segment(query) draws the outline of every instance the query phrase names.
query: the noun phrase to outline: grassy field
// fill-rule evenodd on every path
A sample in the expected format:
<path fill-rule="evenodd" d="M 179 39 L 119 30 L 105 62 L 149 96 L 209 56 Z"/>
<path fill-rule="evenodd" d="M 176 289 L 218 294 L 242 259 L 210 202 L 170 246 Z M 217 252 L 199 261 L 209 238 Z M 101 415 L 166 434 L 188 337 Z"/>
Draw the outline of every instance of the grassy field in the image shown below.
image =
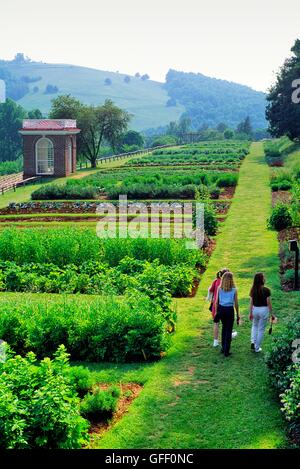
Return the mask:
<path fill-rule="evenodd" d="M 17 102 L 28 110 L 39 108 L 43 113 L 47 114 L 51 106 L 51 101 L 58 94 L 43 94 L 48 83 L 59 87 L 59 94 L 70 94 L 87 104 L 102 104 L 105 99 L 111 99 L 119 106 L 129 111 L 133 116 L 132 125 L 136 130 L 166 125 L 173 120 L 177 120 L 184 111 L 184 107 L 179 104 L 175 107 L 165 107 L 169 96 L 161 83 L 150 80 L 145 81 L 132 77 L 130 83 L 125 83 L 123 79 L 126 75 L 113 72 L 103 71 L 89 68 L 63 64 L 27 63 L 22 65 L 10 64 L 9 69 L 14 76 L 19 76 L 41 77 L 41 80 L 30 84 L 30 93 Z M 106 78 L 111 79 L 112 83 L 109 87 L 104 82 Z M 39 89 L 37 93 L 32 92 L 36 85 Z"/>
<path fill-rule="evenodd" d="M 120 367 L 109 367 L 101 371 L 100 376 L 107 381 L 119 379 L 135 379 L 145 382 L 145 387 L 139 398 L 134 402 L 127 415 L 101 439 L 94 441 L 94 447 L 105 448 L 278 448 L 287 446 L 283 422 L 275 396 L 268 386 L 267 373 L 263 356 L 250 353 L 250 324 L 248 320 L 248 296 L 253 274 L 260 269 L 266 273 L 268 286 L 272 287 L 274 307 L 277 316 L 281 319 L 297 306 L 296 294 L 286 294 L 279 290 L 278 263 L 278 243 L 274 232 L 267 231 L 266 222 L 270 209 L 269 170 L 264 161 L 262 144 L 253 144 L 251 153 L 246 159 L 241 168 L 239 185 L 226 222 L 217 240 L 217 245 L 195 298 L 177 300 L 179 320 L 172 347 L 165 359 L 158 363 L 141 369 L 137 366 L 123 368 L 120 376 Z M 225 360 L 218 350 L 212 348 L 212 327 L 208 305 L 204 299 L 209 285 L 218 269 L 226 265 L 235 273 L 241 304 L 241 314 L 244 319 L 238 330 L 239 334 L 232 346 L 233 356 Z M 268 347 L 271 339 L 266 335 L 264 346 Z"/>

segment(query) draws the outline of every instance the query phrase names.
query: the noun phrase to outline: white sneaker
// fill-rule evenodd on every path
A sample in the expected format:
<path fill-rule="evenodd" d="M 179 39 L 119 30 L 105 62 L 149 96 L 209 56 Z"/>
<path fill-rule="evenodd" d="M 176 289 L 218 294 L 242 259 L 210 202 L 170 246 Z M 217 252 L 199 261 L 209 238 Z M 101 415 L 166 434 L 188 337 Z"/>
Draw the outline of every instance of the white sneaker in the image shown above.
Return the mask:
<path fill-rule="evenodd" d="M 219 342 L 216 338 L 215 340 L 214 338 L 213 347 L 218 347 L 219 346 Z"/>
<path fill-rule="evenodd" d="M 262 352 L 262 348 L 259 348 L 254 350 L 256 351 L 254 352 L 258 353 Z"/>
<path fill-rule="evenodd" d="M 238 333 L 237 331 L 233 331 L 232 334 L 232 338 L 233 338 L 237 337 Z"/>

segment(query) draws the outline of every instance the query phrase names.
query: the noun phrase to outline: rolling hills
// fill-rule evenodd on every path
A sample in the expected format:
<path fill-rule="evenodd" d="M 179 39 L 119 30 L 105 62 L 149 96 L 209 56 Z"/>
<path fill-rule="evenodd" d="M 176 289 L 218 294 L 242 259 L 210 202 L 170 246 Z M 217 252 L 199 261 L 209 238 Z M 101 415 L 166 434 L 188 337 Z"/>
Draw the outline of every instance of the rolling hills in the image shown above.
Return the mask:
<path fill-rule="evenodd" d="M 64 64 L 50 64 L 25 60 L 20 62 L 16 60 L 0 62 L 0 72 L 10 75 L 12 86 L 21 85 L 21 96 L 16 98 L 8 92 L 21 105 L 28 110 L 38 108 L 47 116 L 53 98 L 59 94 L 70 94 L 88 104 L 102 104 L 106 98 L 110 98 L 119 106 L 129 111 L 133 116 L 131 127 L 139 130 L 143 130 L 167 125 L 171 121 L 177 120 L 184 112 L 191 117 L 193 127 L 197 129 L 204 124 L 212 126 L 216 125 L 222 121 L 230 126 L 234 126 L 249 114 L 255 128 L 264 127 L 265 123 L 264 113 L 265 105 L 265 97 L 263 93 L 255 91 L 248 87 L 198 74 L 187 73 L 170 70 L 167 75 L 165 84 L 148 79 L 143 81 L 140 77 L 129 77 L 125 74 L 103 71 L 79 66 Z"/>

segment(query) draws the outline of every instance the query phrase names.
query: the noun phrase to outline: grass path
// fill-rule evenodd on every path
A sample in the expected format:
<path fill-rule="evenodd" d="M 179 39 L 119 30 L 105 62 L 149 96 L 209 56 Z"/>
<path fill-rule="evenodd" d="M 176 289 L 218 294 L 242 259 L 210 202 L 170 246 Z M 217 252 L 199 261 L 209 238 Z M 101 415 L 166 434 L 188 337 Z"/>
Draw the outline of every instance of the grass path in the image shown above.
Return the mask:
<path fill-rule="evenodd" d="M 266 273 L 268 284 L 274 292 L 275 313 L 281 318 L 297 301 L 293 293 L 286 302 L 287 295 L 279 291 L 277 244 L 276 234 L 266 230 L 266 220 L 269 215 L 271 200 L 269 185 L 269 170 L 264 161 L 262 144 L 256 142 L 241 167 L 239 184 L 227 219 L 217 240 L 217 245 L 195 298 L 178 300 L 178 329 L 167 357 L 153 366 L 144 390 L 125 416 L 101 439 L 95 442 L 94 447 L 112 448 L 276 448 L 286 445 L 284 426 L 277 401 L 268 386 L 267 377 L 263 356 L 251 353 L 249 340 L 250 326 L 248 319 L 248 294 L 254 271 L 262 270 Z M 218 268 L 228 266 L 235 274 L 240 297 L 241 315 L 245 318 L 238 330 L 239 334 L 232 344 L 232 357 L 226 359 L 212 345 L 212 325 L 205 298 L 208 287 Z M 271 341 L 268 335 L 263 343 L 266 348 Z"/>

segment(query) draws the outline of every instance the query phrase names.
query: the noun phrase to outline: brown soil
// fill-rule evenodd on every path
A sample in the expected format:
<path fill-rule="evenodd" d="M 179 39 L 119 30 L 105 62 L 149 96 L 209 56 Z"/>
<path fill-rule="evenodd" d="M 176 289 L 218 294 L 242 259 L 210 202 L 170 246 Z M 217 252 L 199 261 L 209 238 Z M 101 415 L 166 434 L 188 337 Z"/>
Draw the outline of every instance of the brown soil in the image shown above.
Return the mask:
<path fill-rule="evenodd" d="M 120 384 L 121 392 L 121 396 L 119 400 L 117 409 L 110 421 L 101 421 L 92 423 L 89 432 L 91 435 L 95 434 L 100 435 L 104 433 L 112 427 L 116 422 L 120 420 L 125 413 L 128 412 L 129 407 L 133 401 L 133 400 L 137 398 L 143 388 L 142 386 L 136 383 L 128 383 L 124 384 Z M 112 385 L 104 384 L 99 384 L 95 387 L 99 387 L 102 391 L 107 389 Z"/>
<path fill-rule="evenodd" d="M 236 188 L 234 187 L 227 187 L 222 189 L 221 198 L 224 199 L 229 199 L 233 198 L 235 191 Z"/>
<path fill-rule="evenodd" d="M 285 242 L 289 240 L 296 239 L 300 242 L 300 227 L 294 227 L 287 229 L 283 230 L 278 233 L 278 239 L 280 243 L 280 250 L 279 254 L 280 262 L 280 268 L 281 286 L 284 291 L 288 292 L 294 290 L 294 281 L 290 280 L 288 281 L 284 279 L 284 275 L 287 270 L 294 269 L 294 256 L 291 256 L 291 259 L 287 259 L 284 254 L 282 248 Z"/>
<path fill-rule="evenodd" d="M 291 199 L 291 195 L 289 191 L 274 191 L 276 192 L 272 192 L 272 206 L 273 206 L 280 202 L 285 203 L 289 203 Z"/>

